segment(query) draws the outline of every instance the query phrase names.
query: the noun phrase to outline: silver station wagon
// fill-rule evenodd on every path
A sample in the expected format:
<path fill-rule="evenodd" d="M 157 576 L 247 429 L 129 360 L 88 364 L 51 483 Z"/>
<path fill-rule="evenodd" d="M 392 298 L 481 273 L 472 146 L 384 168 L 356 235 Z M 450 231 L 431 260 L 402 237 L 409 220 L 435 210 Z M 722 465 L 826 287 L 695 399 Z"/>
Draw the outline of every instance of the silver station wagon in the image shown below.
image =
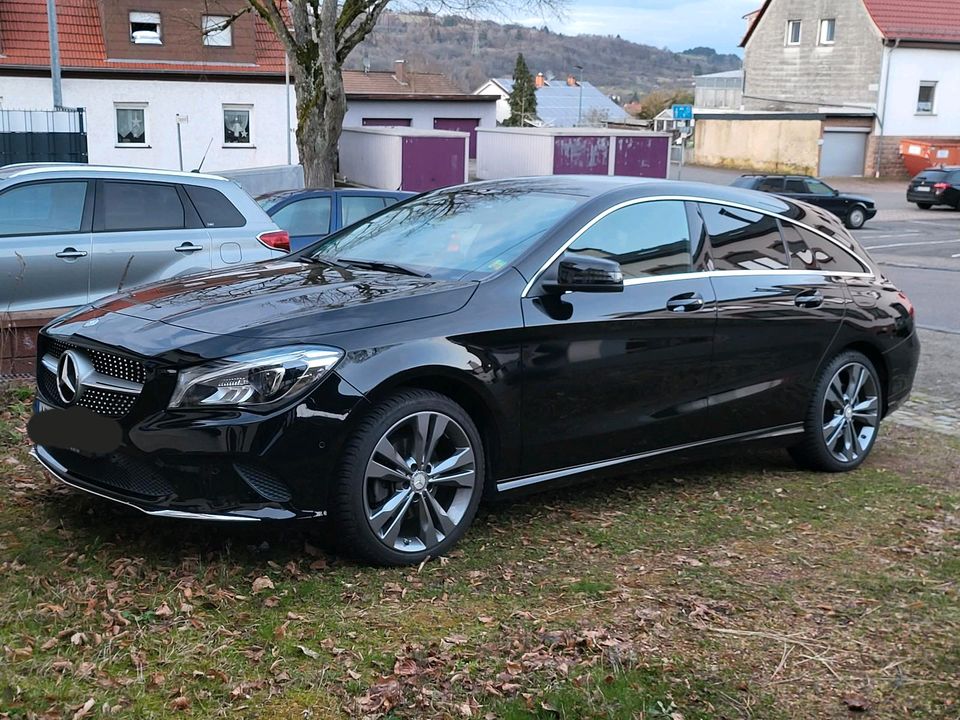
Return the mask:
<path fill-rule="evenodd" d="M 0 167 L 0 313 L 74 307 L 147 282 L 279 257 L 289 251 L 289 239 L 243 189 L 228 179 L 203 174 L 80 165 L 35 164 Z"/>

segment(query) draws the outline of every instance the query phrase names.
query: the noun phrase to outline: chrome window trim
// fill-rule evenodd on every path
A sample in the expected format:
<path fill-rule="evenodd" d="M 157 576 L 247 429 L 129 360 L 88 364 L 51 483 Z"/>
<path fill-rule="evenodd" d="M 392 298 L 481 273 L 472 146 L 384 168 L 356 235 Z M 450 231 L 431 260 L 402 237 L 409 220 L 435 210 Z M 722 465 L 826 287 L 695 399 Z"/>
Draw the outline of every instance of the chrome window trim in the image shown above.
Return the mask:
<path fill-rule="evenodd" d="M 870 278 L 874 277 L 871 273 L 835 272 L 816 270 L 798 270 L 794 269 L 778 270 L 772 268 L 768 270 L 744 270 L 726 271 L 718 270 L 668 274 L 638 278 L 632 278 L 624 280 L 624 286 L 631 286 L 666 281 L 672 281 L 687 278 L 747 276 L 761 276 L 768 277 L 772 275 L 781 276 L 808 276 L 812 275 L 826 277 L 859 277 Z"/>
<path fill-rule="evenodd" d="M 570 246 L 592 227 L 612 213 L 627 207 L 648 202 L 667 201 L 693 202 L 728 206 L 772 217 L 805 229 L 821 237 L 854 258 L 865 268 L 870 268 L 869 264 L 855 252 L 844 247 L 832 237 L 817 229 L 778 213 L 742 203 L 695 196 L 673 195 L 661 195 L 627 200 L 608 208 L 589 221 L 559 248 L 551 256 L 534 274 L 521 293 L 521 299 L 527 297 L 542 275 Z M 828 277 L 856 277 L 875 278 L 875 273 L 865 271 L 861 273 L 817 270 L 771 270 L 696 271 L 625 280 L 624 286 L 656 281 L 671 280 L 686 277 L 701 277 L 715 275 L 764 275 L 789 273 L 806 274 L 816 274 Z"/>
<path fill-rule="evenodd" d="M 755 440 L 782 437 L 804 432 L 802 422 L 763 430 L 750 431 L 658 449 L 621 457 L 588 463 L 526 476 L 522 476 L 498 481 L 496 485 L 498 492 L 504 492 L 570 476 L 671 453 L 736 440 Z"/>

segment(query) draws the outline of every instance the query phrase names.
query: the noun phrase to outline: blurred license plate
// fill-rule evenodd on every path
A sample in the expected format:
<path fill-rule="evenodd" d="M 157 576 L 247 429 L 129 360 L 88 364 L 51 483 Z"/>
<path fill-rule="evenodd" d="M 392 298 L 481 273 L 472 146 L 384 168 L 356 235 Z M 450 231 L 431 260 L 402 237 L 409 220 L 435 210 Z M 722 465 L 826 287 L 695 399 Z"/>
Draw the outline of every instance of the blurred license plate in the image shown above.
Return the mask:
<path fill-rule="evenodd" d="M 915 189 L 919 192 L 930 192 L 931 188 L 928 186 L 920 186 Z"/>

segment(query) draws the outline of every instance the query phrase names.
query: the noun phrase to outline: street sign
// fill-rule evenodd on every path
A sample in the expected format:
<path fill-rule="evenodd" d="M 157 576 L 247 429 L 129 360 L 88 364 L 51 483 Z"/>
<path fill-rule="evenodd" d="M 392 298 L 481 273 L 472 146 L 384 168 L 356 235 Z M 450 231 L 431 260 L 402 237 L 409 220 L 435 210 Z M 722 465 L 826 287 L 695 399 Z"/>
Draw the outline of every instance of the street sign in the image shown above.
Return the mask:
<path fill-rule="evenodd" d="M 676 120 L 693 120 L 693 105 L 672 105 L 673 119 Z"/>

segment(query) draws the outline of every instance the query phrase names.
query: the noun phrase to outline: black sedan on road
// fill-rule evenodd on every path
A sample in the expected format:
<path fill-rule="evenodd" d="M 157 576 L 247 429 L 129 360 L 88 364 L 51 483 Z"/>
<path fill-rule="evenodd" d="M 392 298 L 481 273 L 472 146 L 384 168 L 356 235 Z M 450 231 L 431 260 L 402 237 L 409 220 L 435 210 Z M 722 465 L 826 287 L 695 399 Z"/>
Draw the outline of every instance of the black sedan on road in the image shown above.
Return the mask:
<path fill-rule="evenodd" d="M 819 179 L 801 175 L 744 175 L 734 181 L 733 186 L 777 194 L 789 198 L 806 202 L 829 211 L 841 219 L 848 229 L 859 229 L 866 221 L 875 217 L 877 210 L 874 200 L 865 196 L 841 192 Z"/>
<path fill-rule="evenodd" d="M 907 201 L 916 204 L 920 209 L 927 210 L 936 205 L 944 205 L 960 210 L 960 167 L 945 167 L 941 166 L 923 171 L 912 179 L 907 191 Z"/>
<path fill-rule="evenodd" d="M 327 517 L 345 550 L 377 564 L 415 563 L 447 552 L 468 530 L 481 498 L 525 491 L 582 476 L 624 471 L 643 461 L 672 454 L 683 457 L 739 442 L 784 445 L 801 465 L 829 472 L 854 469 L 870 454 L 883 419 L 905 401 L 919 360 L 913 307 L 833 216 L 812 206 L 756 192 L 700 184 L 568 176 L 488 182 L 438 190 L 399 204 L 284 259 L 136 288 L 67 314 L 47 326 L 39 337 L 37 410 L 29 426 L 38 460 L 64 483 L 158 516 L 242 522 Z"/>

